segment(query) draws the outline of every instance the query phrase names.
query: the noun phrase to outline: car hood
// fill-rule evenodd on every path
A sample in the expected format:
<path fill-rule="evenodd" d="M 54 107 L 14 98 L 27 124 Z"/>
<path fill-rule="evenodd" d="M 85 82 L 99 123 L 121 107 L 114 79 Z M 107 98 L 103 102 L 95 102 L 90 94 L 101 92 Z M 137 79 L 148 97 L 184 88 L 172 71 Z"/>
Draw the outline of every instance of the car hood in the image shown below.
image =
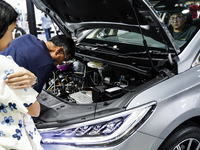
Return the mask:
<path fill-rule="evenodd" d="M 97 0 L 65 0 L 61 0 L 57 1 L 53 0 L 32 0 L 36 7 L 49 15 L 59 27 L 61 31 L 65 34 L 72 34 L 76 35 L 84 30 L 96 28 L 114 28 L 138 31 L 138 32 L 151 37 L 161 42 L 166 44 L 174 49 L 178 53 L 179 49 L 173 40 L 168 30 L 152 6 L 149 1 L 143 0 L 117 0 L 113 1 L 105 0 L 101 1 Z"/>

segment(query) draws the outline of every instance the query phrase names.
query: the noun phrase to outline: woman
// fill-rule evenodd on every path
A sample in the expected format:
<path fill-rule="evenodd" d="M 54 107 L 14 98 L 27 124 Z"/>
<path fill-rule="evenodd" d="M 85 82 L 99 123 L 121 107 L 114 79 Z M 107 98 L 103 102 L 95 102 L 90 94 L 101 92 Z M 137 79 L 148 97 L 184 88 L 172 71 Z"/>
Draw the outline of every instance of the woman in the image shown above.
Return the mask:
<path fill-rule="evenodd" d="M 40 143 L 41 138 L 35 127 L 34 123 L 30 116 L 38 117 L 40 111 L 40 107 L 39 103 L 36 99 L 37 93 L 31 88 L 26 87 L 35 81 L 29 80 L 25 80 L 29 82 L 24 84 L 21 80 L 24 76 L 33 77 L 33 74 L 24 70 L 25 71 L 19 72 L 22 69 L 10 58 L 0 55 L 0 116 L 0 149 L 3 150 L 11 149 L 28 150 L 42 150 Z M 8 4 L 4 1 L 0 0 L 0 51 L 2 51 L 9 46 L 12 39 L 12 32 L 16 25 L 16 19 L 18 15 L 16 11 Z M 9 85 L 16 86 L 17 89 L 11 88 Z M 14 72 L 18 72 L 18 73 L 12 76 Z M 19 82 L 23 84 L 22 86 L 19 86 Z M 21 75 L 23 77 L 16 77 Z M 6 83 L 5 80 L 7 81 L 8 85 Z M 25 88 L 23 89 L 18 89 L 19 88 Z"/>

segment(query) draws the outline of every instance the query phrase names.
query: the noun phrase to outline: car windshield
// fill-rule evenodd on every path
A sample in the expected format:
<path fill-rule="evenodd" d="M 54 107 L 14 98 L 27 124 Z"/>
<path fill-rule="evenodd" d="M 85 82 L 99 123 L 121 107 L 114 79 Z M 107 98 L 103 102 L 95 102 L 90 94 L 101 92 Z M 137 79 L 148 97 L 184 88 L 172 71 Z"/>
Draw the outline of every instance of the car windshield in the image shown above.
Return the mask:
<path fill-rule="evenodd" d="M 176 43 L 179 47 L 180 49 L 183 45 L 184 47 L 184 44 L 188 41 L 176 40 L 175 41 Z"/>
<path fill-rule="evenodd" d="M 100 28 L 102 29 L 96 29 L 91 32 L 86 38 L 87 39 L 91 39 L 108 42 L 121 43 L 123 43 L 133 45 L 143 46 L 143 38 L 141 34 L 134 32 L 124 30 L 112 29 L 104 28 Z M 152 38 L 148 36 L 144 36 L 144 38 L 147 42 L 148 47 L 154 47 L 159 48 L 163 47 L 164 49 L 165 45 L 164 44 L 160 42 L 155 40 Z"/>

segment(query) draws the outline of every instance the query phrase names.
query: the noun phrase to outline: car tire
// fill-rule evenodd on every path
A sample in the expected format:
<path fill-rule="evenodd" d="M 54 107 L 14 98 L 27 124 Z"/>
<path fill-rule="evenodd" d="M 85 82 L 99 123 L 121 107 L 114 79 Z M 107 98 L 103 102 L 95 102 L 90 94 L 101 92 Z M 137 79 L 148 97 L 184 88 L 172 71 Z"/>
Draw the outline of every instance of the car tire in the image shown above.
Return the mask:
<path fill-rule="evenodd" d="M 188 121 L 179 127 L 168 136 L 168 137 L 159 148 L 158 150 L 199 150 L 200 148 L 200 126 L 192 122 Z"/>
<path fill-rule="evenodd" d="M 16 38 L 25 34 L 26 34 L 26 31 L 20 27 L 16 27 L 15 30 L 14 38 Z"/>

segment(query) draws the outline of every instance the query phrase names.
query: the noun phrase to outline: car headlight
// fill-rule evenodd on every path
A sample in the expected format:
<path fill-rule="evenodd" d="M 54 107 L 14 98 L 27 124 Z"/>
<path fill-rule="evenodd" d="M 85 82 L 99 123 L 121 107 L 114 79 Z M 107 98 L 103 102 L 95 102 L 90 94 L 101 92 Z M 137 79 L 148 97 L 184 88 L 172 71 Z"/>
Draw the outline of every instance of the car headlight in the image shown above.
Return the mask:
<path fill-rule="evenodd" d="M 85 146 L 83 147 L 92 146 L 108 146 L 115 145 L 123 141 L 136 131 L 150 116 L 152 113 L 155 107 L 155 102 L 154 102 L 147 105 L 141 106 L 141 107 L 125 111 L 117 114 L 86 122 L 74 125 L 72 125 L 60 128 L 41 129 L 39 130 L 42 137 L 42 143 L 49 143 L 64 144 L 78 146 Z"/>

